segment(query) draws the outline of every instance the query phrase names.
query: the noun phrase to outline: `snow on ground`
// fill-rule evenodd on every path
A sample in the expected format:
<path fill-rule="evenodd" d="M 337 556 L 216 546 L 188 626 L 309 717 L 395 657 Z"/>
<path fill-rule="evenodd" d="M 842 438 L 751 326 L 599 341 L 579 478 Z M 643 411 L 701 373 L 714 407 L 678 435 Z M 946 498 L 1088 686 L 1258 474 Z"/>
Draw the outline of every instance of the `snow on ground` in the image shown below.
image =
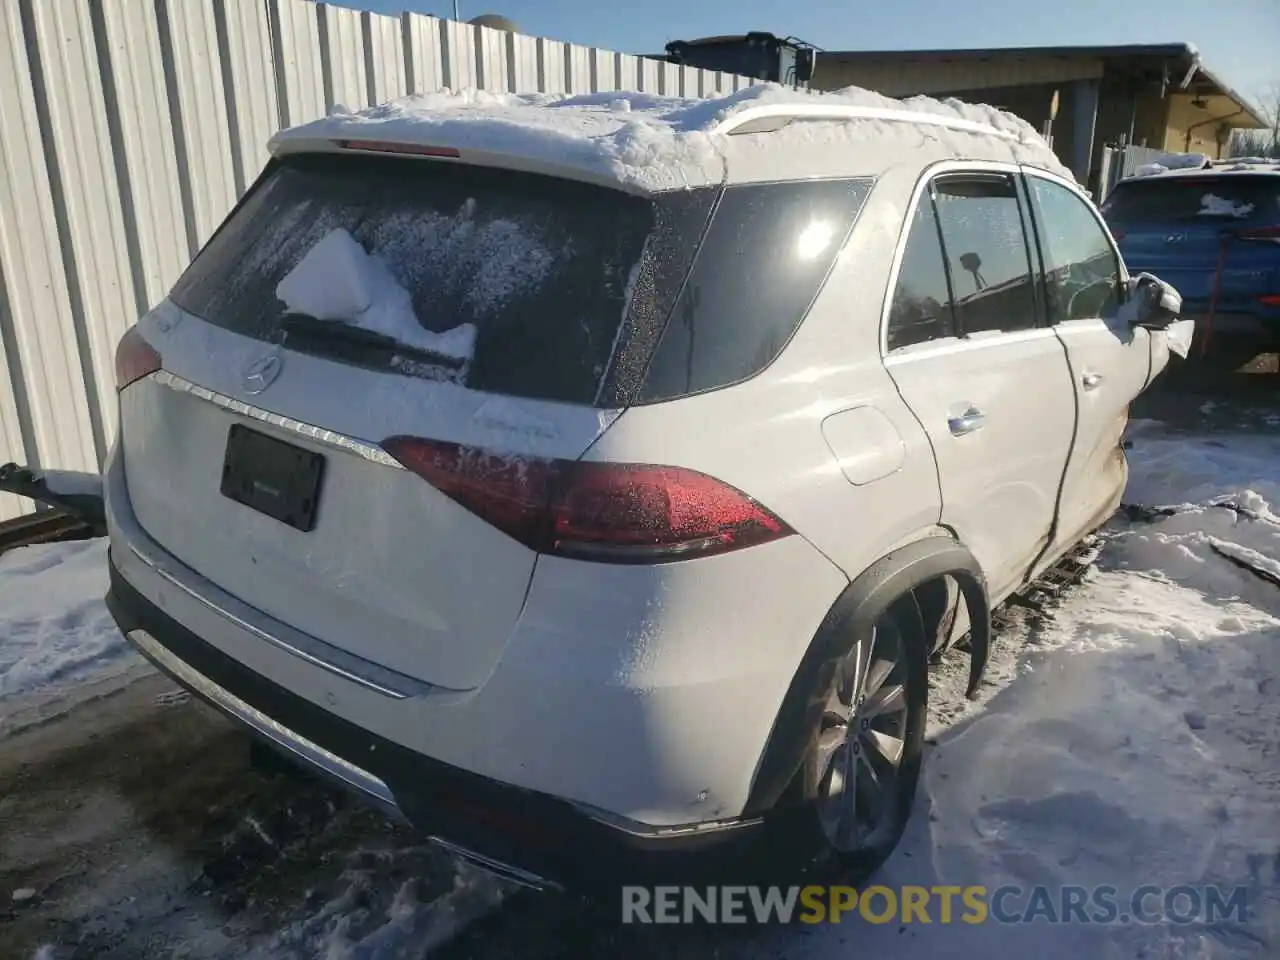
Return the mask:
<path fill-rule="evenodd" d="M 1280 558 L 1280 432 L 1186 436 L 1147 420 L 1132 424 L 1131 476 L 1125 502 L 1189 508 L 1152 522 L 1114 523 L 1097 568 L 1048 622 L 999 641 L 996 670 L 998 692 L 947 729 L 939 730 L 926 766 L 924 793 L 904 844 L 877 879 L 883 883 L 1047 887 L 1112 885 L 1124 899 L 1141 885 L 1246 887 L 1250 911 L 1247 922 L 1084 925 L 874 926 L 864 924 L 840 934 L 869 954 L 913 958 L 993 956 L 1010 949 L 1045 960 L 1076 958 L 1214 958 L 1275 956 L 1280 949 L 1280 659 L 1280 589 L 1214 554 L 1211 544 L 1221 540 Z M 835 927 L 811 935 L 787 957 L 822 958 L 834 954 Z M 1246 508 L 1247 513 L 1209 504 L 1223 498 Z M 1026 894 L 1009 903 L 1025 907 Z"/>
<path fill-rule="evenodd" d="M 1244 888 L 1247 915 L 1210 923 L 1097 923 L 870 924 L 855 918 L 838 925 L 765 929 L 607 928 L 549 896 L 505 898 L 502 887 L 469 870 L 445 869 L 439 853 L 389 847 L 371 860 L 362 850 L 392 842 L 370 825 L 352 833 L 350 813 L 298 815 L 321 801 L 304 792 L 254 795 L 255 813 L 223 841 L 222 860 L 255 874 L 313 835 L 336 837 L 334 864 L 346 863 L 336 878 L 304 872 L 299 880 L 325 893 L 290 906 L 267 886 L 236 907 L 201 898 L 177 867 L 153 877 L 140 867 L 126 906 L 109 885 L 95 895 L 92 924 L 129 944 L 182 941 L 191 957 L 330 958 L 587 956 L 779 957 L 819 960 L 856 954 L 914 960 L 1034 955 L 1039 960 L 1163 960 L 1274 957 L 1280 943 L 1280 588 L 1221 555 L 1280 559 L 1280 414 L 1257 412 L 1210 430 L 1188 431 L 1152 421 L 1135 421 L 1127 502 L 1165 511 L 1135 512 L 1110 524 L 1098 565 L 1046 621 L 1026 620 L 998 636 L 991 676 L 977 704 L 957 700 L 965 665 L 955 657 L 938 670 L 932 695 L 929 755 L 916 812 L 901 847 L 875 880 L 884 885 L 1019 887 L 1006 906 L 1024 908 L 1031 887 L 1114 887 L 1119 903 L 1142 885 Z M 101 542 L 17 550 L 0 558 L 0 703 L 15 690 L 55 689 L 120 667 L 126 656 L 99 600 L 105 584 Z M 17 886 L 41 889 L 40 896 L 11 906 L 15 918 L 46 903 L 38 877 L 13 874 Z M 86 903 L 71 899 L 62 931 L 82 929 Z M 154 856 L 181 863 L 182 851 L 152 840 Z M 214 789 L 243 791 L 244 774 L 236 778 Z M 190 793 L 191 817 L 200 818 L 204 802 Z M 90 955 L 71 946 L 64 956 Z"/>
<path fill-rule="evenodd" d="M 49 696 L 58 690 L 125 671 L 138 663 L 136 657 L 127 647 L 102 601 L 107 589 L 106 540 L 92 540 L 38 545 L 12 550 L 0 556 L 0 734 L 7 700 L 23 695 Z"/>

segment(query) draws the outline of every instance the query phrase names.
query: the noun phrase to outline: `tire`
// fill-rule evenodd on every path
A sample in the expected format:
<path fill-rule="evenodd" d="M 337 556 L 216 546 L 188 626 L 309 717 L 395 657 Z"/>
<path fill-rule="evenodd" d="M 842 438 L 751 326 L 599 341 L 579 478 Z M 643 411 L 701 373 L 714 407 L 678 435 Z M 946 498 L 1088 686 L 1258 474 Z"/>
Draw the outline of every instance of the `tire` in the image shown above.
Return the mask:
<path fill-rule="evenodd" d="M 787 873 L 804 881 L 862 883 L 888 859 L 901 839 L 911 815 L 921 771 L 928 699 L 928 659 L 934 637 L 926 633 L 915 595 L 908 593 L 891 604 L 866 637 L 851 638 L 847 653 L 823 672 L 813 696 L 829 704 L 820 726 L 814 731 L 798 777 L 804 799 L 787 825 Z M 850 762 L 859 773 L 852 796 L 845 789 Z M 850 700 L 863 700 L 848 722 Z M 845 735 L 852 730 L 860 734 L 851 740 Z"/>

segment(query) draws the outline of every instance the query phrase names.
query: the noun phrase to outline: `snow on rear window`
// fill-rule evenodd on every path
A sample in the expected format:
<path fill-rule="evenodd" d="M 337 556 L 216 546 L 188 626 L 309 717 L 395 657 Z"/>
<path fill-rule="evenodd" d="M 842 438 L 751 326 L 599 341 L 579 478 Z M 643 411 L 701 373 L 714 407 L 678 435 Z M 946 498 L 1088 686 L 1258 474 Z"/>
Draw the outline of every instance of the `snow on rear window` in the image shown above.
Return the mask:
<path fill-rule="evenodd" d="M 1183 176 L 1138 178 L 1121 181 L 1103 204 L 1103 212 L 1111 221 L 1147 222 L 1191 221 L 1214 218 L 1270 220 L 1280 215 L 1280 176 L 1267 174 L 1229 173 L 1217 175 L 1195 173 Z"/>
<path fill-rule="evenodd" d="M 467 322 L 444 332 L 426 330 L 416 318 L 409 292 L 396 278 L 383 256 L 366 251 L 346 230 L 340 228 L 328 232 L 277 285 L 276 294 L 290 312 L 354 325 L 388 336 L 401 343 L 465 362 L 471 359 L 475 338 L 475 326 Z"/>
<path fill-rule="evenodd" d="M 1201 197 L 1201 205 L 1200 216 L 1207 216 L 1244 218 L 1250 216 L 1255 208 L 1255 203 L 1235 202 L 1212 193 L 1208 193 Z"/>
<path fill-rule="evenodd" d="M 606 188 L 512 171 L 429 160 L 320 154 L 288 156 L 248 195 L 175 286 L 170 298 L 181 308 L 235 332 L 272 342 L 282 338 L 281 320 L 288 311 L 317 314 L 392 335 L 400 342 L 471 361 L 464 372 L 467 387 L 528 397 L 592 403 L 609 361 L 625 311 L 625 291 L 654 223 L 652 201 Z M 289 285 L 290 307 L 277 296 L 281 283 L 317 248 L 323 253 Z M 415 376 L 419 366 L 399 364 L 392 368 Z M 311 296 L 323 289 L 338 305 Z M 289 347 L 322 349 L 296 339 Z M 369 365 L 365 357 L 338 361 Z"/>
<path fill-rule="evenodd" d="M 479 315 L 492 312 L 523 291 L 536 291 L 546 280 L 561 257 L 569 253 L 567 241 L 557 250 L 529 233 L 518 223 L 508 218 L 477 219 L 477 200 L 469 196 L 452 216 L 439 213 L 395 212 L 370 225 L 366 234 L 374 250 L 386 260 L 396 278 L 412 291 L 430 287 L 441 297 L 458 300 Z"/>

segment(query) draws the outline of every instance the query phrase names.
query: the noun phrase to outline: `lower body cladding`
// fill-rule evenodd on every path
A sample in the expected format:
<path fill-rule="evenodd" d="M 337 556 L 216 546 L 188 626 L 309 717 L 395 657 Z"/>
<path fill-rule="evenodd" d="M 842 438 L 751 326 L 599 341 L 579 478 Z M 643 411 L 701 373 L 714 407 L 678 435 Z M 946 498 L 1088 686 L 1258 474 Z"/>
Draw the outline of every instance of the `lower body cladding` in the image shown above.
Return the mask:
<path fill-rule="evenodd" d="M 369 683 L 348 659 L 338 668 L 289 644 L 289 627 L 248 609 L 152 542 L 132 515 L 121 457 L 108 462 L 105 491 L 111 543 L 110 611 L 135 647 L 175 680 L 305 766 L 326 775 L 479 865 L 528 886 L 590 887 L 600 882 L 693 876 L 750 848 L 766 824 L 759 815 L 744 816 L 755 774 L 795 667 L 847 579 L 799 536 L 702 561 L 673 565 L 658 579 L 652 569 L 541 559 L 525 607 L 496 670 L 480 688 L 468 691 L 425 688 L 407 695 Z M 643 624 L 627 619 L 635 604 L 623 601 L 627 576 L 666 585 L 647 600 L 648 618 Z M 679 609 L 695 597 L 706 613 L 700 624 Z"/>

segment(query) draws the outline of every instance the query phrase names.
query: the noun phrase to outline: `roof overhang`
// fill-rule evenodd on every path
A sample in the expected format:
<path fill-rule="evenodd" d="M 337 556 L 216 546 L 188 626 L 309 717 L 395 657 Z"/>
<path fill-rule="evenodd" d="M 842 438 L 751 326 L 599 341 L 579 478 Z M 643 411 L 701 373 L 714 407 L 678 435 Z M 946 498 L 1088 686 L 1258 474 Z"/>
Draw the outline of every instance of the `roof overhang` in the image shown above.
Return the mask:
<path fill-rule="evenodd" d="M 1255 107 L 1205 66 L 1196 47 L 1188 43 L 1102 46 L 1070 46 L 903 50 L 828 51 L 820 55 L 820 62 L 846 64 L 992 62 L 1026 60 L 1064 60 L 1101 62 L 1107 74 L 1127 75 L 1142 81 L 1161 85 L 1167 94 L 1184 93 L 1204 97 L 1225 97 L 1240 107 L 1239 120 L 1233 125 L 1243 127 L 1264 127 L 1268 125 Z"/>

